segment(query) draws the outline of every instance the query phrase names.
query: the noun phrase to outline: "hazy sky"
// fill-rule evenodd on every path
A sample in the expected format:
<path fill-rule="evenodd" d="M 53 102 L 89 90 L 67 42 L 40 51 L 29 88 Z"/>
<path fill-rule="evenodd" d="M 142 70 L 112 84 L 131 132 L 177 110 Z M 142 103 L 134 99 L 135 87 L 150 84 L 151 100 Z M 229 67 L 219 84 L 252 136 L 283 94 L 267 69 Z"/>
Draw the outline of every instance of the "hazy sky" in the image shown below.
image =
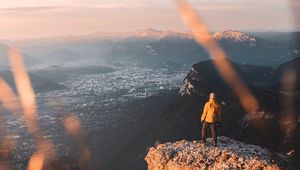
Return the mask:
<path fill-rule="evenodd" d="M 60 35 L 73 35 L 97 32 L 98 31 L 107 31 L 111 32 L 118 31 L 127 31 L 139 29 L 152 28 L 164 30 L 171 30 L 186 31 L 187 29 L 182 23 L 178 14 L 174 1 L 170 0 L 0 0 L 0 39 L 14 39 L 33 38 Z M 288 31 L 294 29 L 293 24 L 294 21 L 290 9 L 290 5 L 287 0 L 191 0 L 189 1 L 199 13 L 200 16 L 206 21 L 210 28 L 217 31 L 229 29 L 244 30 L 259 30 Z"/>

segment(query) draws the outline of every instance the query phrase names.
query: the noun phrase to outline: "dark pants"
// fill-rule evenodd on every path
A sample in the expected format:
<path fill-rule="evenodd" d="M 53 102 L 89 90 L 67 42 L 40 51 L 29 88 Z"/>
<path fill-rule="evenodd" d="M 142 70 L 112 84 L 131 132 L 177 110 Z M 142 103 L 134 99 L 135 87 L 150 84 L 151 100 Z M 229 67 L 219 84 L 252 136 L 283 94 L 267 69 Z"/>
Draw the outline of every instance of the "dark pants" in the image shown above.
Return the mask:
<path fill-rule="evenodd" d="M 216 128 L 214 123 L 211 123 L 203 122 L 202 131 L 202 142 L 205 143 L 206 141 L 206 135 L 207 127 L 209 126 L 211 130 L 211 135 L 213 139 L 213 142 L 215 143 L 213 143 L 216 147 L 217 143 L 217 133 Z"/>

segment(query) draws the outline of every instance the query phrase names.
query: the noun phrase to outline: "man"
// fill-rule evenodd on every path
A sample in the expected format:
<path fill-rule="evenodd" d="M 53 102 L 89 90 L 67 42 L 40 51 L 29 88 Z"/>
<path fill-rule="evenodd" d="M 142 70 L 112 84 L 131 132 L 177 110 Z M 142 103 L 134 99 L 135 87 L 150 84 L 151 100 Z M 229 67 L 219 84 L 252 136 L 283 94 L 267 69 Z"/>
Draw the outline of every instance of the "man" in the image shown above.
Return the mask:
<path fill-rule="evenodd" d="M 206 130 L 208 126 L 210 127 L 212 135 L 213 141 L 213 145 L 216 146 L 217 146 L 217 137 L 216 126 L 220 126 L 221 118 L 221 108 L 219 104 L 216 100 L 215 93 L 210 93 L 210 97 L 209 101 L 205 104 L 201 118 L 202 128 L 202 141 L 205 145 L 206 143 Z"/>

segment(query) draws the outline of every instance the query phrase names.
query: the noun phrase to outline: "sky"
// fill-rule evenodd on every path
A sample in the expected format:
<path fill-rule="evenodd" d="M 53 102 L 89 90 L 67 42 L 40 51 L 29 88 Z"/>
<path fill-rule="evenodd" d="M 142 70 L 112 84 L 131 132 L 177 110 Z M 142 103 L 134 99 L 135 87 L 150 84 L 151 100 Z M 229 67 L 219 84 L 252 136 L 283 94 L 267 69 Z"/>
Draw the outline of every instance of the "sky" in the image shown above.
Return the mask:
<path fill-rule="evenodd" d="M 175 4 L 173 0 L 0 0 L 0 39 L 10 39 L 8 40 L 70 35 L 74 35 L 87 34 L 100 31 L 109 32 L 121 32 L 151 28 L 162 30 L 189 31 L 182 22 Z M 294 0 L 289 1 L 285 0 L 189 0 L 191 4 L 207 24 L 211 30 L 216 31 L 230 30 L 253 31 L 290 31 L 295 30 L 294 18 L 295 14 L 291 12 L 291 4 L 300 5 Z"/>

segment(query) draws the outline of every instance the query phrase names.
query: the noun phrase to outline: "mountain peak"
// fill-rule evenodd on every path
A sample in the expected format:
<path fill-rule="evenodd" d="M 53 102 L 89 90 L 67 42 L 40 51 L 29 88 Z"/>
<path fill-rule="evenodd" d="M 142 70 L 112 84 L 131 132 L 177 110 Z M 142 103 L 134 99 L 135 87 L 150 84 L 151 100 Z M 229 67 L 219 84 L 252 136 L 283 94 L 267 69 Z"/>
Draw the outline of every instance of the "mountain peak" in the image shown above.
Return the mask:
<path fill-rule="evenodd" d="M 162 31 L 151 28 L 147 28 L 149 29 L 142 29 L 135 31 L 135 36 L 142 37 L 160 37 L 165 33 Z"/>
<path fill-rule="evenodd" d="M 255 42 L 255 37 L 253 37 L 242 32 L 233 30 L 229 30 L 221 32 L 217 32 L 212 36 L 217 40 L 221 40 L 225 39 L 226 40 L 230 40 L 236 42 L 244 42 L 246 41 L 251 42 Z"/>
<path fill-rule="evenodd" d="M 274 155 L 268 150 L 255 145 L 251 145 L 240 142 L 227 137 L 222 136 L 218 138 L 218 146 L 213 148 L 212 143 L 212 138 L 208 139 L 206 147 L 199 141 L 194 141 L 190 142 L 185 140 L 179 141 L 173 143 L 169 142 L 164 144 L 160 144 L 155 147 L 151 147 L 145 159 L 148 164 L 148 169 L 152 170 L 173 169 L 269 169 L 278 170 L 282 168 L 278 164 L 279 160 L 273 160 Z M 289 160 L 287 157 L 282 155 L 282 159 Z"/>

